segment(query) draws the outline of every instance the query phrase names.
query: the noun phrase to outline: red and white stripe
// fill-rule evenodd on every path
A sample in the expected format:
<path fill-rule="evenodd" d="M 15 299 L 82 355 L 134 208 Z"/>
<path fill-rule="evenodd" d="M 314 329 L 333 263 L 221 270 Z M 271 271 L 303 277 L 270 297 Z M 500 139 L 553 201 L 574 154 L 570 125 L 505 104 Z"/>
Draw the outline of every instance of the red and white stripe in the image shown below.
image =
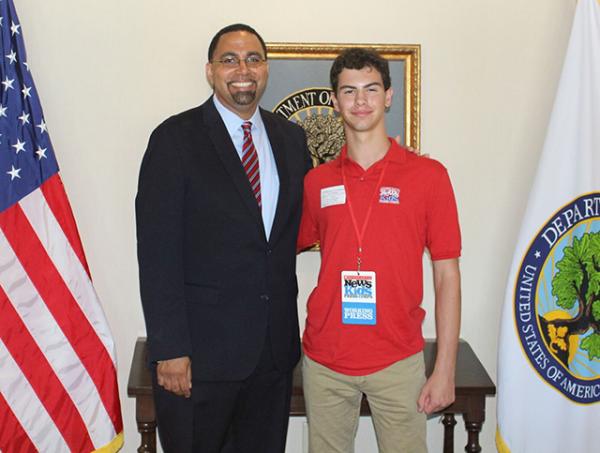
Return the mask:
<path fill-rule="evenodd" d="M 59 175 L 54 175 L 39 188 L 25 197 L 17 204 L 0 214 L 0 361 L 0 415 L 3 403 L 12 410 L 6 415 L 7 423 L 0 425 L 0 450 L 10 451 L 6 440 L 25 436 L 38 451 L 58 451 L 89 452 L 108 444 L 123 430 L 117 388 L 114 346 L 108 326 L 92 284 L 74 220 Z"/>
<path fill-rule="evenodd" d="M 250 183 L 253 192 L 259 206 L 262 204 L 261 196 L 260 177 L 258 154 L 254 145 L 251 130 L 252 122 L 244 122 L 242 126 L 244 137 L 243 135 L 242 154 L 242 164 Z"/>

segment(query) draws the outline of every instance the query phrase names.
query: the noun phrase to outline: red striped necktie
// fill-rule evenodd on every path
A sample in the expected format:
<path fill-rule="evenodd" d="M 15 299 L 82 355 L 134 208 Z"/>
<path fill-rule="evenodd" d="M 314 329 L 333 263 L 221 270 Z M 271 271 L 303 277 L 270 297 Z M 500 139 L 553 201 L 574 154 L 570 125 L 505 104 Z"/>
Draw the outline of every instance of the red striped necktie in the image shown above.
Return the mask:
<path fill-rule="evenodd" d="M 251 129 L 252 123 L 247 121 L 242 124 L 243 134 L 242 163 L 248 178 L 259 207 L 261 206 L 261 196 L 260 179 L 258 155 L 252 139 Z"/>

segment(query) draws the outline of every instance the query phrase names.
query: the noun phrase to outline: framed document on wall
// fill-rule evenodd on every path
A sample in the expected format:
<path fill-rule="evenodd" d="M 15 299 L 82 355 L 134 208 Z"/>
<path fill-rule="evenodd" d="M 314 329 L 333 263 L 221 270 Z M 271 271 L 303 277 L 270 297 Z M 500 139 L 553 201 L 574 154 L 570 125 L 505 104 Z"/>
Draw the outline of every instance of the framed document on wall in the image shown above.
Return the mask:
<path fill-rule="evenodd" d="M 386 44 L 336 44 L 314 43 L 267 43 L 270 73 L 268 86 L 261 103 L 262 106 L 300 125 L 306 130 L 309 147 L 314 166 L 332 159 L 337 155 L 344 141 L 343 128 L 340 120 L 333 109 L 329 79 L 329 73 L 333 60 L 343 50 L 350 47 L 360 47 L 372 49 L 378 52 L 389 61 L 392 84 L 394 95 L 392 105 L 386 116 L 386 126 L 389 133 L 400 136 L 404 145 L 417 149 L 420 145 L 420 45 Z"/>

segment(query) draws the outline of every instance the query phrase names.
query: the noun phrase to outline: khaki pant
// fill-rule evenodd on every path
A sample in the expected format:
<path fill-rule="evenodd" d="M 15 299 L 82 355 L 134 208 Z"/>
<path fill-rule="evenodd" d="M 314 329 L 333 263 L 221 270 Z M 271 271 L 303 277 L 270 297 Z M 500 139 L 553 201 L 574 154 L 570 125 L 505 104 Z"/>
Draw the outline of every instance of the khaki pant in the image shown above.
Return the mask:
<path fill-rule="evenodd" d="M 338 373 L 304 356 L 302 369 L 304 393 L 309 427 L 309 453 L 354 453 L 354 441 L 358 425 L 361 399 L 363 393 L 367 396 L 377 439 L 379 453 L 420 453 L 427 452 L 426 441 L 426 415 L 417 411 L 417 401 L 425 381 L 425 374 L 423 354 L 418 353 L 375 373 L 364 376 L 350 376 Z"/>

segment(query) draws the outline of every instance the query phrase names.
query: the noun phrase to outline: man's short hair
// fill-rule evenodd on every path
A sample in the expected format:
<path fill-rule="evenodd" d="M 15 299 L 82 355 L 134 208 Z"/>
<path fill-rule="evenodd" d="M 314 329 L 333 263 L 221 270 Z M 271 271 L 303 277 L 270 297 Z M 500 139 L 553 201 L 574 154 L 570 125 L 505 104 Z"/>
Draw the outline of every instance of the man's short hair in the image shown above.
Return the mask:
<path fill-rule="evenodd" d="M 343 69 L 352 69 L 359 70 L 368 67 L 375 69 L 381 75 L 385 91 L 391 87 L 391 81 L 388 61 L 382 57 L 374 50 L 362 48 L 348 48 L 341 52 L 334 61 L 330 71 L 330 82 L 334 93 L 337 93 L 339 76 Z"/>
<path fill-rule="evenodd" d="M 264 58 L 267 59 L 267 48 L 265 43 L 263 39 L 256 30 L 248 25 L 240 23 L 236 23 L 227 26 L 218 31 L 214 36 L 211 41 L 208 50 L 208 62 L 212 61 L 214 52 L 217 46 L 220 39 L 223 35 L 228 33 L 242 31 L 250 33 L 257 37 L 262 47 L 264 54 Z"/>

